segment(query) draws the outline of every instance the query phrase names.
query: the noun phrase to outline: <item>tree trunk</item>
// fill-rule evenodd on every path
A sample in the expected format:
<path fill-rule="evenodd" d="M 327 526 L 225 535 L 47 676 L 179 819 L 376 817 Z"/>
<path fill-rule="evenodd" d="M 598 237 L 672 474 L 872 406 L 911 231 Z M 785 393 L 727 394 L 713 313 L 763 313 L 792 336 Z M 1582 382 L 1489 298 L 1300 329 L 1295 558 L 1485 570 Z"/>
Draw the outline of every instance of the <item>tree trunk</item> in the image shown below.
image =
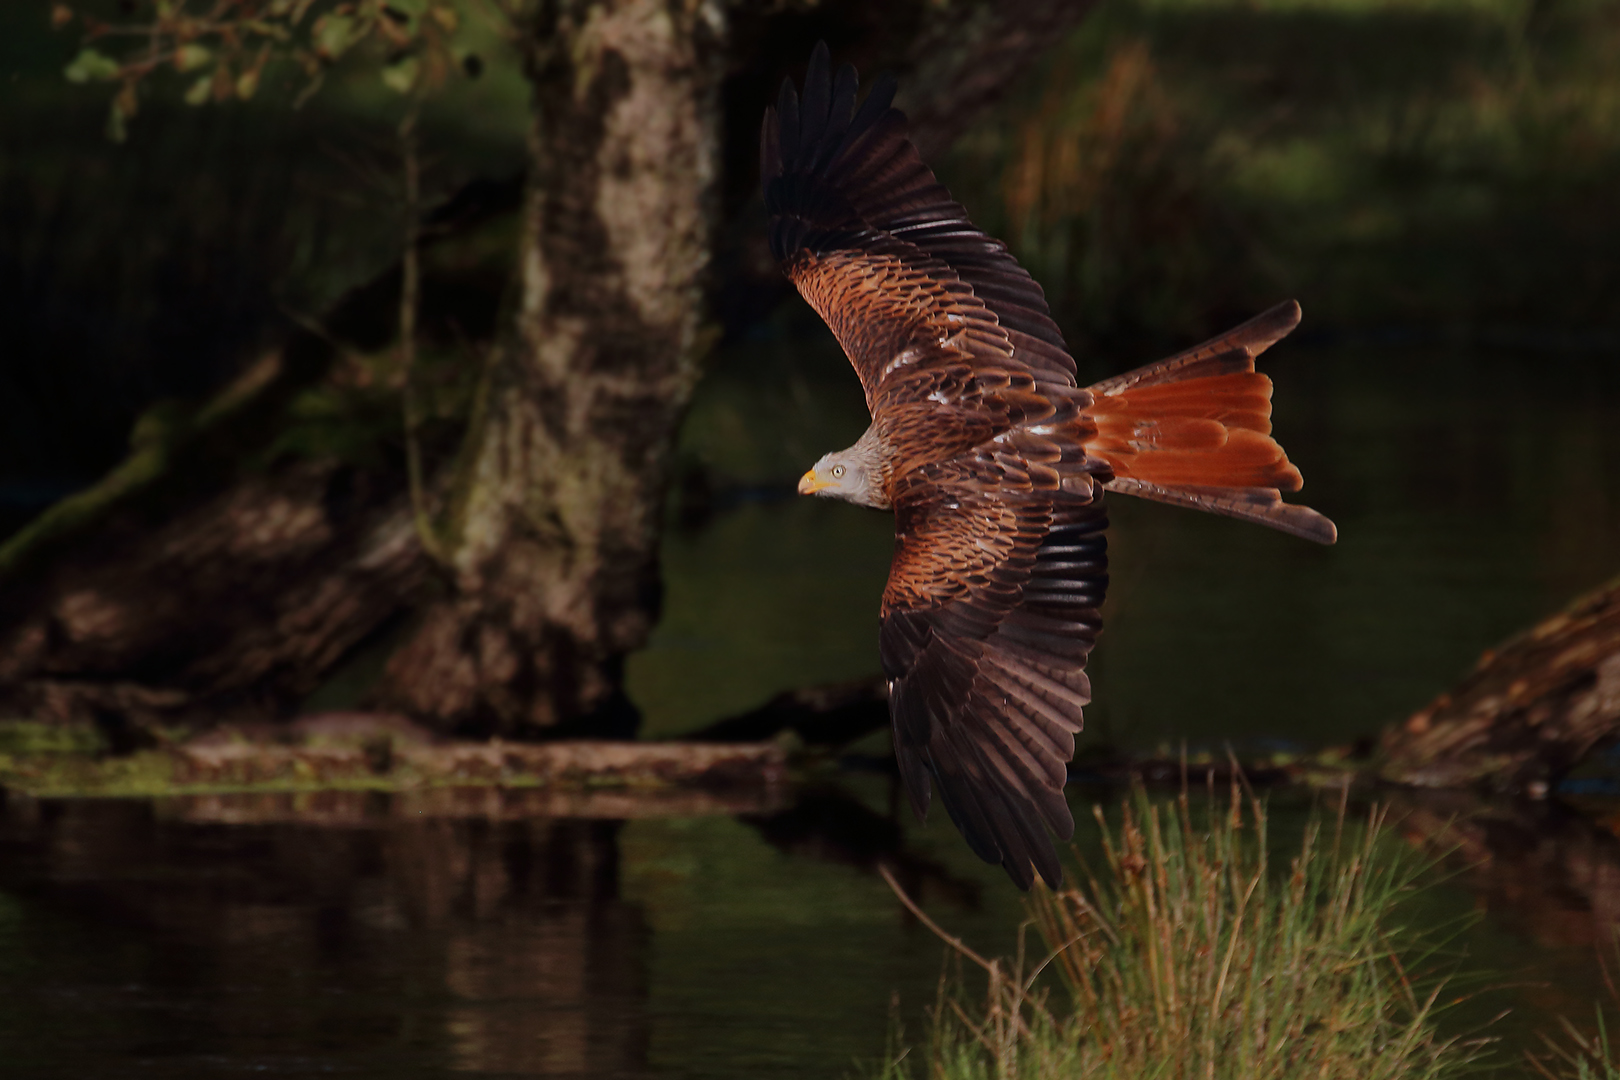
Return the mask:
<path fill-rule="evenodd" d="M 1384 778 L 1405 784 L 1436 787 L 1477 786 L 1500 792 L 1524 792 L 1539 796 L 1594 748 L 1620 736 L 1620 583 L 1619 579 L 1576 600 L 1570 607 L 1483 656 L 1473 672 L 1456 688 L 1383 735 L 1380 773 Z"/>
<path fill-rule="evenodd" d="M 621 658 L 645 642 L 658 609 L 657 543 L 676 430 L 692 394 L 711 335 L 703 327 L 703 285 L 711 248 L 719 155 L 718 106 L 724 24 L 719 4 L 670 5 L 662 0 L 619 0 L 613 3 L 563 2 L 545 11 L 532 29 L 529 64 L 536 97 L 520 250 L 519 311 L 497 364 L 486 411 L 474 419 L 456 511 L 452 595 L 429 606 L 411 639 L 391 658 L 379 702 L 465 734 L 523 734 L 579 716 L 603 721 L 616 709 Z"/>

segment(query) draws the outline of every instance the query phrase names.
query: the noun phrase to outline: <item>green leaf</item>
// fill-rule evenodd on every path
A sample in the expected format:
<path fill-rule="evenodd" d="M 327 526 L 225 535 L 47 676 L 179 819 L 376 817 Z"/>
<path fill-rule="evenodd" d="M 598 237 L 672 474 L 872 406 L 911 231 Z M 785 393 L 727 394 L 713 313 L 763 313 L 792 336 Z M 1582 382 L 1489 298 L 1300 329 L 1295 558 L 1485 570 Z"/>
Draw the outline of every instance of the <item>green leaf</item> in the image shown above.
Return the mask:
<path fill-rule="evenodd" d="M 207 102 L 211 96 L 213 77 L 210 73 L 197 79 L 185 93 L 183 99 L 187 105 L 200 106 Z"/>
<path fill-rule="evenodd" d="M 407 94 L 415 87 L 420 71 L 420 63 L 417 57 L 410 56 L 384 68 L 382 72 L 382 78 L 385 85 L 401 94 Z"/>
<path fill-rule="evenodd" d="M 358 40 L 360 33 L 356 18 L 347 15 L 327 14 L 317 20 L 313 29 L 313 38 L 317 53 L 327 60 L 336 60 Z"/>
<path fill-rule="evenodd" d="M 291 39 L 291 34 L 287 28 L 279 24 L 257 19 L 244 21 L 241 25 L 243 29 L 271 39 L 280 43 L 285 43 Z"/>
<path fill-rule="evenodd" d="M 260 73 L 258 69 L 250 69 L 239 76 L 236 82 L 235 89 L 237 97 L 244 101 L 251 99 L 256 92 L 260 79 Z"/>
<path fill-rule="evenodd" d="M 175 54 L 175 64 L 178 71 L 188 72 L 198 69 L 211 61 L 213 57 L 212 50 L 204 46 L 192 42 L 179 47 Z"/>
<path fill-rule="evenodd" d="M 117 77 L 121 69 L 121 65 L 113 59 L 91 48 L 84 48 L 64 70 L 64 75 L 70 82 L 85 83 L 94 80 L 109 80 Z"/>

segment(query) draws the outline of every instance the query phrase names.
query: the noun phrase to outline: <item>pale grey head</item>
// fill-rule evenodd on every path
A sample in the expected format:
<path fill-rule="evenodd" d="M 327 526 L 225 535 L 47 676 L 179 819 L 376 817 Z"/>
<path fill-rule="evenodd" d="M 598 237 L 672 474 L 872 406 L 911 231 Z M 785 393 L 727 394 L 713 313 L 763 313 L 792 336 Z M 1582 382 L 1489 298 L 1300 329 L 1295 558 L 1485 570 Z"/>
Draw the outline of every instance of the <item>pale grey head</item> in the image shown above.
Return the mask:
<path fill-rule="evenodd" d="M 879 439 L 871 428 L 851 447 L 824 455 L 801 479 L 798 486 L 799 493 L 839 498 L 859 505 L 879 509 L 889 509 L 891 504 L 885 490 L 886 462 Z"/>

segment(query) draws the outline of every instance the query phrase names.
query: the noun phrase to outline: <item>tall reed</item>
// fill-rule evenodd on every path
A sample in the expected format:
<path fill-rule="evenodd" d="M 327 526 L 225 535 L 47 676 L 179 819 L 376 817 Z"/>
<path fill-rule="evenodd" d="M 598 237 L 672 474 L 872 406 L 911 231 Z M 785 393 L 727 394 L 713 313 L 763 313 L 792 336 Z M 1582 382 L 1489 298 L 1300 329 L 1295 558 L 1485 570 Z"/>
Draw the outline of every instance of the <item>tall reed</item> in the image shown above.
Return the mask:
<path fill-rule="evenodd" d="M 1401 921 L 1401 899 L 1413 889 L 1423 866 L 1387 837 L 1383 812 L 1374 810 L 1364 824 L 1347 821 L 1343 808 L 1327 828 L 1314 818 L 1287 866 L 1271 865 L 1265 807 L 1234 788 L 1229 799 L 1210 798 L 1208 821 L 1200 826 L 1185 794 L 1172 808 L 1152 803 L 1141 793 L 1124 805 L 1116 825 L 1095 811 L 1104 838 L 1102 863 L 1059 892 L 1038 891 L 1028 904 L 1032 923 L 1045 947 L 1044 960 L 1032 964 L 1022 945 L 1011 960 L 986 960 L 952 940 L 959 952 L 987 972 L 986 997 L 969 1005 L 959 993 L 942 993 L 926 1055 L 908 1055 L 889 1064 L 884 1077 L 979 1078 L 1166 1078 L 1421 1080 L 1459 1075 L 1481 1055 L 1481 1044 L 1440 1036 L 1435 1028 L 1443 981 L 1412 974 L 1433 964 L 1433 950 Z"/>

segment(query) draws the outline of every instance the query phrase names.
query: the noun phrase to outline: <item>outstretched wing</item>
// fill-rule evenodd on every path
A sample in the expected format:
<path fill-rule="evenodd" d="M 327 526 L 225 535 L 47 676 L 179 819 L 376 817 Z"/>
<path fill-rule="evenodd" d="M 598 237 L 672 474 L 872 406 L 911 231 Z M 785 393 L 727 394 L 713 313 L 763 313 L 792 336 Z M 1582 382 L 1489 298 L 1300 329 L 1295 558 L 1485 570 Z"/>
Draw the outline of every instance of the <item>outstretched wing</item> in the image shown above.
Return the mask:
<path fill-rule="evenodd" d="M 1061 792 L 1091 688 L 1084 667 L 1101 626 L 1099 611 L 1107 584 L 1104 507 L 1040 489 L 1016 455 L 988 450 L 916 470 L 904 478 L 896 497 L 897 548 L 883 600 L 880 650 L 889 682 L 896 754 L 902 776 L 918 815 L 925 815 L 936 783 L 948 814 L 979 856 L 1004 866 L 1019 887 L 1029 888 L 1035 868 L 1055 888 L 1062 876 L 1047 828 L 1067 839 L 1075 826 Z"/>
<path fill-rule="evenodd" d="M 766 111 L 762 136 L 762 177 L 772 250 L 801 293 L 830 326 L 860 376 L 872 415 L 898 419 L 908 405 L 926 405 L 931 436 L 961 450 L 1052 408 L 1084 408 L 1091 395 L 1075 387 L 1075 368 L 1039 287 L 999 241 L 978 230 L 921 159 L 906 134 L 903 114 L 889 106 L 896 86 L 885 76 L 856 110 L 856 71 L 847 65 L 832 76 L 825 43 L 812 54 L 802 101 L 786 81 L 776 108 Z"/>

